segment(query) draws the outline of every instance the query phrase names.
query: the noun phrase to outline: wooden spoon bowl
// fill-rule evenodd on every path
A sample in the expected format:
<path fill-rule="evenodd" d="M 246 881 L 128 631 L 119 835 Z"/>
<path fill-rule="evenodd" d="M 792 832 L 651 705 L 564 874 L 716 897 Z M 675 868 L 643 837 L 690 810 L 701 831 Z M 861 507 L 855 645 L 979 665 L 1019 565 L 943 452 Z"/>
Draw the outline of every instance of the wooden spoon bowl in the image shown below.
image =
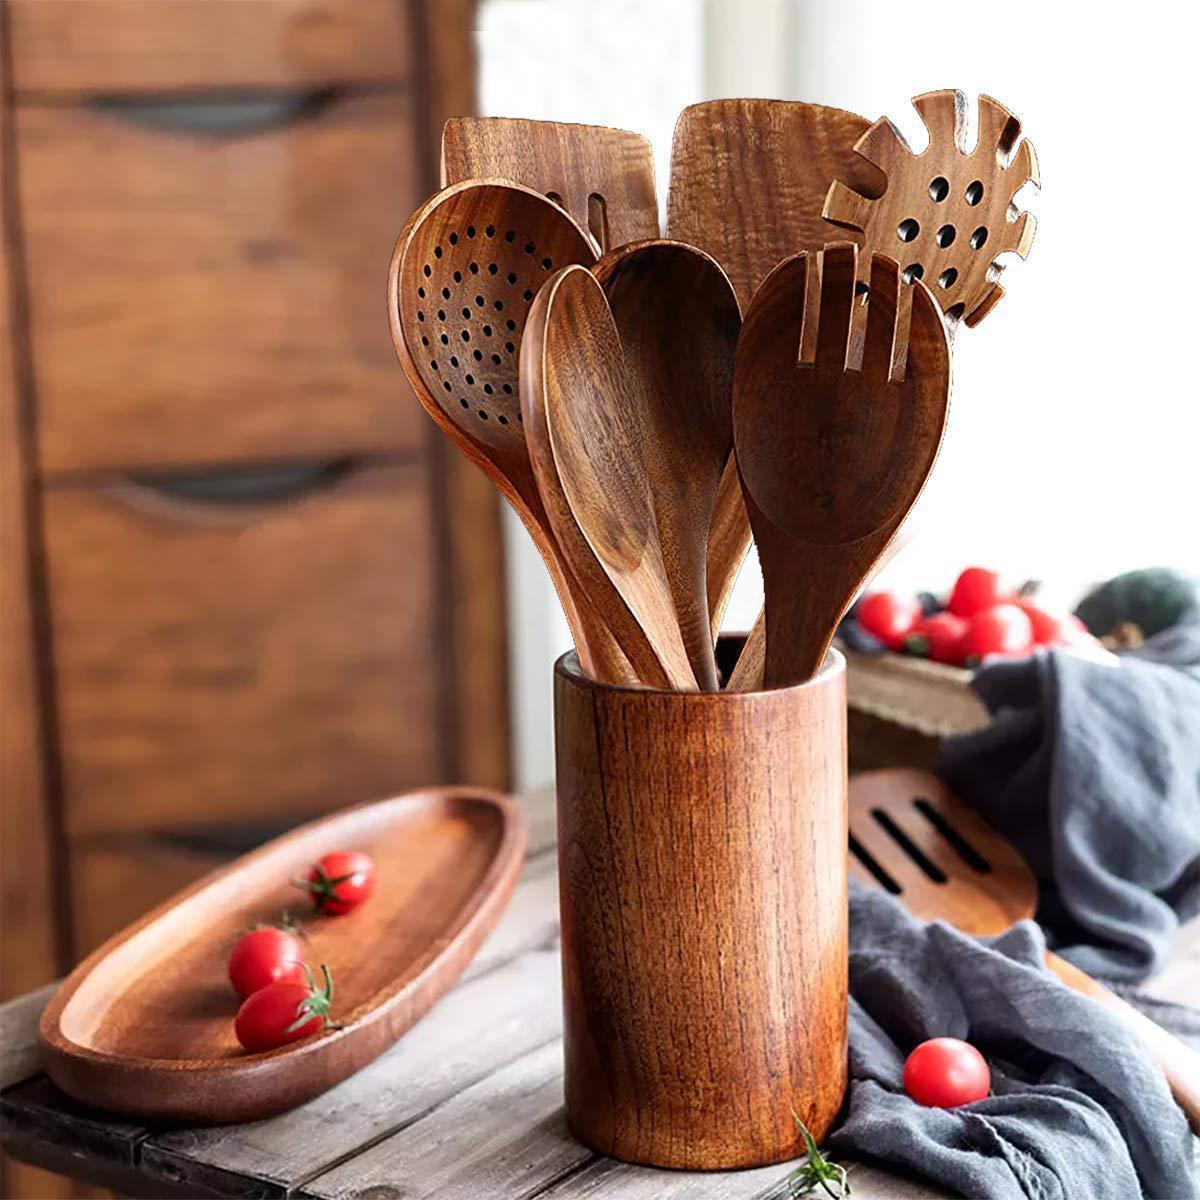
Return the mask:
<path fill-rule="evenodd" d="M 816 255 L 800 254 L 782 263 L 764 282 L 747 313 L 737 351 L 734 388 L 734 438 L 739 472 L 763 570 L 766 599 L 766 686 L 781 686 L 810 677 L 819 668 L 843 612 L 884 551 L 924 485 L 940 447 L 948 407 L 950 362 L 946 331 L 937 304 L 924 286 L 900 281 L 898 264 L 879 255 L 871 263 L 869 291 L 857 285 L 857 251 L 852 245 L 830 245 Z"/>

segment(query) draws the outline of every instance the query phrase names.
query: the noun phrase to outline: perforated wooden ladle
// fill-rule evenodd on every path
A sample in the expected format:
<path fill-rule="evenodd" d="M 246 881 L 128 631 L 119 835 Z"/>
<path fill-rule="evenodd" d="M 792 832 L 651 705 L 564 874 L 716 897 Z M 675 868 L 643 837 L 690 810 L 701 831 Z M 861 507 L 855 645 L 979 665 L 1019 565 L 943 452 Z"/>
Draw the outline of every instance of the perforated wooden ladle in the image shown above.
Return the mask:
<path fill-rule="evenodd" d="M 663 558 L 646 455 L 645 408 L 623 357 L 620 337 L 600 283 L 585 267 L 565 267 L 551 278 L 535 297 L 521 350 L 520 389 L 531 463 L 551 526 L 574 575 L 582 582 L 643 684 L 677 690 L 696 690 L 696 679 L 688 659 Z"/>
<path fill-rule="evenodd" d="M 442 191 L 412 215 L 396 246 L 389 273 L 388 304 L 394 346 L 417 397 L 445 435 L 484 471 L 517 512 L 546 564 L 570 626 L 583 667 L 595 678 L 618 683 L 634 683 L 636 679 L 580 583 L 572 577 L 549 524 L 529 460 L 518 393 L 519 348 L 529 308 L 540 285 L 556 270 L 569 263 L 592 264 L 598 255 L 585 232 L 557 205 L 531 189 L 493 180 L 458 184 Z"/>
<path fill-rule="evenodd" d="M 1034 917 L 1038 888 L 1031 870 L 1013 847 L 968 806 L 952 795 L 933 774 L 911 770 L 888 770 L 853 776 L 849 790 L 850 871 L 863 884 L 890 892 L 921 920 L 941 919 L 971 935 L 984 936 L 1000 933 L 1017 920 Z M 1186 1114 L 1193 1130 L 1200 1135 L 1200 1055 L 1079 969 L 1048 951 L 1046 965 L 1066 985 L 1098 1002 L 1138 1037 L 1165 1075 L 1173 1095 Z"/>
<path fill-rule="evenodd" d="M 771 688 L 809 679 L 820 666 L 841 616 L 885 550 L 922 489 L 936 457 L 946 421 L 950 381 L 949 346 L 940 310 L 923 284 L 901 282 L 897 263 L 878 255 L 871 264 L 869 291 L 857 285 L 857 251 L 852 245 L 830 245 L 816 255 L 800 254 L 782 263 L 761 285 L 745 318 L 736 356 L 734 388 L 734 438 L 738 468 L 764 576 L 766 633 L 764 683 Z"/>
<path fill-rule="evenodd" d="M 718 264 L 704 252 L 678 242 L 655 240 L 628 245 L 604 255 L 592 270 L 604 289 L 619 336 L 628 374 L 627 400 L 639 403 L 646 442 L 646 462 L 666 574 L 692 670 L 702 690 L 715 690 L 718 684 L 706 586 L 708 541 L 719 484 L 733 448 L 731 414 L 733 363 L 740 323 L 738 304 L 730 282 Z"/>

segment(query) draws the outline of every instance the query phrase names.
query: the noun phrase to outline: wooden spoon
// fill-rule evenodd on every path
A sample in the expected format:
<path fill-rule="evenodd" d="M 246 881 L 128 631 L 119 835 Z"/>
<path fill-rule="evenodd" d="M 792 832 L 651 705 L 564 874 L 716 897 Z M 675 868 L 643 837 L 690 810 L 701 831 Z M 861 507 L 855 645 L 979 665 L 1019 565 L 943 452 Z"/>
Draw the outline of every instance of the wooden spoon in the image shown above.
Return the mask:
<path fill-rule="evenodd" d="M 951 794 L 934 775 L 912 770 L 889 770 L 856 775 L 849 786 L 850 872 L 865 885 L 888 890 L 922 920 L 942 919 L 969 934 L 983 936 L 1001 933 L 1017 920 L 1034 917 L 1038 888 L 1033 874 L 1015 849 L 974 811 Z M 1136 1035 L 1163 1071 L 1175 1099 L 1184 1110 L 1194 1132 L 1200 1135 L 1200 1055 L 1072 964 L 1047 951 L 1046 964 L 1064 984 L 1097 1001 Z"/>
<path fill-rule="evenodd" d="M 396 246 L 389 274 L 388 306 L 394 346 L 418 399 L 445 435 L 486 473 L 512 506 L 528 530 L 551 575 L 586 672 L 608 682 L 634 682 L 633 674 L 577 581 L 570 576 L 549 524 L 529 461 L 517 388 L 519 347 L 532 297 L 548 276 L 566 263 L 593 263 L 597 256 L 586 234 L 554 203 L 526 188 L 493 180 L 458 184 L 439 193 L 411 217 Z"/>
<path fill-rule="evenodd" d="M 714 257 L 728 274 L 744 314 L 758 285 L 777 264 L 800 251 L 815 252 L 839 234 L 822 216 L 822 206 L 832 180 L 845 179 L 868 195 L 878 195 L 885 184 L 878 169 L 854 152 L 854 145 L 870 125 L 864 117 L 837 108 L 789 101 L 747 99 L 710 101 L 685 108 L 677 123 L 673 141 L 666 235 L 700 248 Z M 708 548 L 708 597 L 714 640 L 752 537 L 734 462 L 730 457 L 715 503 Z"/>
<path fill-rule="evenodd" d="M 649 686 L 695 691 L 697 686 L 680 630 L 657 529 L 643 418 L 645 407 L 623 359 L 620 337 L 600 283 L 586 268 L 577 266 L 561 270 L 536 294 L 521 351 L 521 401 L 533 469 L 552 528 L 572 570 L 596 602 L 597 611 L 614 634 L 639 678 Z"/>
<path fill-rule="evenodd" d="M 737 300 L 725 273 L 709 255 L 681 243 L 659 240 L 628 245 L 605 255 L 591 270 L 603 287 L 616 325 L 627 368 L 638 384 L 628 395 L 642 404 L 642 422 L 646 438 L 646 461 L 666 573 L 693 672 L 702 690 L 716 690 L 718 684 L 706 588 L 707 545 L 718 487 L 732 450 L 731 412 L 733 363 L 740 323 Z"/>
<path fill-rule="evenodd" d="M 644 138 L 631 132 L 595 126 L 495 117 L 459 117 L 447 121 L 442 134 L 442 184 L 451 184 L 468 179 L 500 177 L 512 180 L 550 197 L 590 233 L 602 251 L 635 240 L 657 237 L 659 230 L 651 144 Z"/>
<path fill-rule="evenodd" d="M 766 600 L 766 687 L 782 686 L 808 679 L 819 669 L 840 618 L 884 551 L 923 487 L 937 455 L 948 410 L 950 367 L 948 340 L 940 311 L 923 283 L 902 283 L 896 263 L 878 255 L 871 264 L 869 294 L 856 287 L 858 253 L 852 245 L 830 245 L 816 255 L 800 254 L 780 265 L 761 286 L 747 314 L 737 349 L 734 389 L 734 438 L 739 471 L 763 571 Z"/>
<path fill-rule="evenodd" d="M 948 318 L 974 326 L 995 307 L 1003 294 L 997 256 L 1011 251 L 1026 259 L 1037 227 L 1034 218 L 1014 205 L 1014 194 L 1027 183 L 1040 184 L 1036 154 L 1027 139 L 1017 144 L 1022 127 L 1017 117 L 986 94 L 979 97 L 978 139 L 972 152 L 965 149 L 965 96 L 952 89 L 919 95 L 912 101 L 929 133 L 929 145 L 915 156 L 889 119 L 881 118 L 862 134 L 854 148 L 861 161 L 879 168 L 887 177 L 886 191 L 866 194 L 839 176 L 831 185 L 822 209 L 827 220 L 862 233 L 860 245 L 864 258 L 877 251 L 899 259 L 907 277 L 925 279 Z"/>

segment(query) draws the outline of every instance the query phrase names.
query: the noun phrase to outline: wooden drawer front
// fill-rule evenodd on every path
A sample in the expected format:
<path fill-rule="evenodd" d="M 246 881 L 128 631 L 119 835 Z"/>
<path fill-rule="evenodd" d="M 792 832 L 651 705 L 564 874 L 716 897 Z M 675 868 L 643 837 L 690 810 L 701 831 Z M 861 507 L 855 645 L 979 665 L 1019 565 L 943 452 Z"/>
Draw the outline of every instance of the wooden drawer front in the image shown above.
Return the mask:
<path fill-rule="evenodd" d="M 15 83 L 18 91 L 67 92 L 365 81 L 400 81 L 408 74 L 410 53 L 406 0 L 7 0 L 11 16 Z"/>
<path fill-rule="evenodd" d="M 162 902 L 234 856 L 150 836 L 139 836 L 121 840 L 77 838 L 69 839 L 72 923 L 71 952 L 76 963 L 106 940 Z M 204 981 L 208 985 L 219 979 L 219 964 L 214 964 L 214 979 Z"/>
<path fill-rule="evenodd" d="M 393 243 L 416 195 L 417 172 L 407 103 L 396 96 L 337 97 L 280 126 L 229 136 L 153 128 L 142 110 L 26 106 L 18 110 L 18 139 L 42 466 L 51 470 L 86 467 L 194 464 L 273 456 L 415 446 L 424 421 L 395 360 L 385 315 L 384 280 Z"/>
<path fill-rule="evenodd" d="M 284 818 L 292 820 L 437 780 L 442 773 L 436 712 L 431 525 L 423 470 L 385 464 L 356 470 L 296 499 L 251 504 L 198 503 L 136 486 L 50 490 L 46 497 L 47 552 L 67 831 L 74 833 L 146 828 L 181 828 Z"/>

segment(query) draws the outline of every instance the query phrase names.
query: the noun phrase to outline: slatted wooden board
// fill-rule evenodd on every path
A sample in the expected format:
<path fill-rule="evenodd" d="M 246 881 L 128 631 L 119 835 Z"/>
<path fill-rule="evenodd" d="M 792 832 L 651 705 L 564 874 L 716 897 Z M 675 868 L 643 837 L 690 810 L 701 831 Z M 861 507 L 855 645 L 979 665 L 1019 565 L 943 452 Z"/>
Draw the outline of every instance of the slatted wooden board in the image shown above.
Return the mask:
<path fill-rule="evenodd" d="M 0 1006 L 0 1107 L 4 1148 L 18 1158 L 137 1197 L 290 1197 L 329 1200 L 749 1200 L 785 1200 L 787 1165 L 734 1173 L 698 1174 L 637 1168 L 596 1155 L 569 1137 L 562 1118 L 561 1009 L 552 796 L 541 792 L 524 800 L 531 824 L 529 858 L 508 913 L 456 987 L 388 1053 L 324 1096 L 269 1121 L 210 1129 L 165 1130 L 119 1121 L 73 1106 L 38 1071 L 35 1024 L 51 988 Z M 856 1200 L 915 1200 L 947 1193 L 862 1163 L 850 1165 Z M 1177 999 L 1200 991 L 1200 922 L 1193 922 L 1181 954 L 1164 975 L 1158 993 Z"/>

